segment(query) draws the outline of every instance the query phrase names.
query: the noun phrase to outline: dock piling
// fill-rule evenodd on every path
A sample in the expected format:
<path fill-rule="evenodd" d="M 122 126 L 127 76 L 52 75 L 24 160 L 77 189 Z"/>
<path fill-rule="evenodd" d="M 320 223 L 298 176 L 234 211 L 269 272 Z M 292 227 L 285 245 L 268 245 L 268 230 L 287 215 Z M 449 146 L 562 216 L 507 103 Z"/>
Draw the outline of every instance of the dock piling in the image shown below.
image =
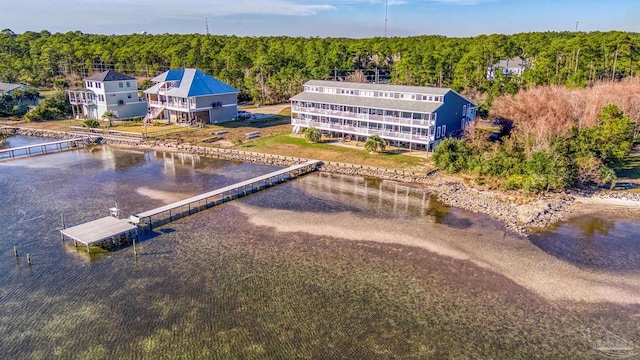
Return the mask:
<path fill-rule="evenodd" d="M 27 253 L 27 262 L 30 267 L 31 265 L 31 260 L 30 255 L 31 254 Z"/>
<path fill-rule="evenodd" d="M 17 247 L 15 245 L 13 248 L 15 257 L 18 257 Z"/>
<path fill-rule="evenodd" d="M 134 256 L 137 257 L 138 253 L 137 254 L 136 244 L 136 240 L 137 234 L 136 237 L 133 237 L 133 246 Z"/>

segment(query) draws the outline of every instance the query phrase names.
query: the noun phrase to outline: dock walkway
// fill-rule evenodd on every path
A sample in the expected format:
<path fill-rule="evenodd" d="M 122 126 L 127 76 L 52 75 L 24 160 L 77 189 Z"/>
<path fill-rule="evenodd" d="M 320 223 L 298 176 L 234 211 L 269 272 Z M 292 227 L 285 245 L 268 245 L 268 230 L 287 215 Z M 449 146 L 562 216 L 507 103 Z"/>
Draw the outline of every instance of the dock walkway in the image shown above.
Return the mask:
<path fill-rule="evenodd" d="M 0 149 L 0 155 L 8 153 L 11 159 L 16 157 L 16 153 L 22 153 L 24 150 L 24 156 L 30 156 L 34 150 L 39 148 L 42 154 L 47 154 L 47 151 L 52 152 L 67 150 L 72 148 L 72 144 L 75 146 L 82 145 L 86 141 L 90 139 L 90 137 L 80 137 L 76 138 L 57 141 L 23 146 L 5 149 Z M 52 150 L 48 147 L 56 147 Z"/>
<path fill-rule="evenodd" d="M 198 210 L 202 207 L 206 208 L 217 205 L 219 201 L 223 202 L 246 195 L 285 181 L 310 172 L 316 170 L 321 161 L 310 160 L 309 161 L 244 181 L 176 202 L 147 211 L 130 216 L 129 221 L 135 224 L 141 224 L 146 218 L 146 224 L 151 230 L 153 225 L 152 218 L 165 214 L 163 223 L 173 221 L 175 215 L 179 215 L 184 216 L 183 208 L 187 208 L 187 215 L 191 214 L 193 209 Z"/>

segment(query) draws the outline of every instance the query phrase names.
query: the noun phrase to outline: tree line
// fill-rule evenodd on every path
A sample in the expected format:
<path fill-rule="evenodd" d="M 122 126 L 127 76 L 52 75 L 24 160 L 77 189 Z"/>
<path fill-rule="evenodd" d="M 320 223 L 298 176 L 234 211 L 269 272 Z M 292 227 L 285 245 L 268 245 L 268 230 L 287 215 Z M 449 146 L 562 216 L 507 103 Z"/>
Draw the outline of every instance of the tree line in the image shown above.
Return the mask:
<path fill-rule="evenodd" d="M 47 31 L 15 33 L 7 29 L 0 31 L 0 81 L 17 82 L 39 87 L 48 87 L 78 84 L 81 79 L 96 71 L 112 69 L 138 77 L 149 78 L 170 68 L 189 67 L 198 68 L 241 90 L 241 99 L 265 104 L 283 102 L 301 90 L 301 84 L 310 79 L 345 79 L 350 75 L 362 80 L 378 78 L 396 84 L 450 87 L 457 91 L 480 95 L 488 107 L 494 97 L 505 93 L 516 94 L 520 89 L 540 85 L 565 85 L 569 87 L 584 87 L 597 82 L 631 77 L 637 72 L 640 46 L 640 34 L 614 31 L 608 32 L 539 32 L 510 35 L 495 34 L 464 38 L 453 38 L 431 35 L 397 38 L 350 39 L 346 38 L 260 37 L 221 36 L 196 34 L 124 35 L 115 36 L 84 34 L 79 31 L 53 34 Z M 520 77 L 498 75 L 493 81 L 486 78 L 487 68 L 500 60 L 519 56 L 527 59 L 533 66 Z"/>

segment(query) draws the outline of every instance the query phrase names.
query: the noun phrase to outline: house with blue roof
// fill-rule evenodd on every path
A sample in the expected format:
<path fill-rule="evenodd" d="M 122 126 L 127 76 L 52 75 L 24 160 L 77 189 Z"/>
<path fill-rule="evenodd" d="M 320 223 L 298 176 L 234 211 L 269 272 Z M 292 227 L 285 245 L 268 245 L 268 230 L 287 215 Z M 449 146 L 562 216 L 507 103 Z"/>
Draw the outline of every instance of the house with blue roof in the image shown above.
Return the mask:
<path fill-rule="evenodd" d="M 237 102 L 238 90 L 196 69 L 171 69 L 152 79 L 155 84 L 143 92 L 146 94 L 149 112 L 144 120 L 149 121 L 156 119 L 165 120 L 171 123 L 193 125 L 201 125 L 228 121 L 237 119 Z"/>

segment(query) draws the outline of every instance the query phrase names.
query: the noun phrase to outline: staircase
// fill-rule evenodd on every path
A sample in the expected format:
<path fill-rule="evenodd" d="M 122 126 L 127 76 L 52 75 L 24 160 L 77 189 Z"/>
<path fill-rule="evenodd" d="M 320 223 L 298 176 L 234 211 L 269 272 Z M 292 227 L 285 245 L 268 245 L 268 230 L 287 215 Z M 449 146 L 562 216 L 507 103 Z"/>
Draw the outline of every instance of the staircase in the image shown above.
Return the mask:
<path fill-rule="evenodd" d="M 147 124 L 151 123 L 151 121 L 155 119 L 164 111 L 166 107 L 164 106 L 162 106 L 158 108 L 154 108 L 151 112 L 147 114 L 143 120 L 143 123 Z"/>

